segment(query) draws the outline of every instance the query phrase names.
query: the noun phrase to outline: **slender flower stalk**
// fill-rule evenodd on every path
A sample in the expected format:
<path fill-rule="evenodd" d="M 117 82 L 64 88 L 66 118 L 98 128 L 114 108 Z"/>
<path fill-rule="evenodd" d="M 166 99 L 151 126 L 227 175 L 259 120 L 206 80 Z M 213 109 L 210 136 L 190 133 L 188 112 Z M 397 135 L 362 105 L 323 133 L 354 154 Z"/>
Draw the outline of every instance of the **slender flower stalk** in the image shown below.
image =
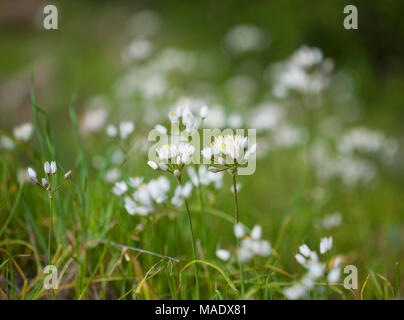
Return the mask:
<path fill-rule="evenodd" d="M 238 206 L 237 187 L 237 183 L 236 179 L 237 171 L 237 166 L 232 176 L 233 180 L 233 189 L 234 201 L 235 221 L 235 225 L 238 225 Z M 240 260 L 239 263 L 240 274 L 241 286 L 241 293 L 243 297 L 244 295 L 245 290 L 244 281 L 244 275 L 243 264 Z M 241 247 L 240 243 L 240 239 L 238 236 L 237 238 L 237 245 L 240 249 Z"/>
<path fill-rule="evenodd" d="M 67 181 L 70 178 L 72 171 L 68 171 L 64 176 L 64 180 L 61 184 L 54 188 L 54 182 L 53 175 L 55 175 L 57 171 L 57 166 L 55 161 L 50 162 L 46 161 L 44 164 L 44 172 L 48 178 L 42 178 L 39 183 L 36 171 L 32 168 L 28 168 L 28 174 L 32 183 L 38 186 L 45 191 L 48 197 L 49 203 L 49 219 L 48 242 L 48 264 L 52 265 L 51 247 L 53 227 L 53 196 Z M 51 296 L 53 300 L 55 297 L 55 293 L 53 289 L 51 289 Z"/>
<path fill-rule="evenodd" d="M 191 237 L 192 248 L 193 254 L 193 260 L 197 260 L 198 255 L 197 254 L 195 238 L 193 230 L 192 219 L 187 199 L 184 200 L 187 214 L 188 221 Z M 194 267 L 195 278 L 196 288 L 196 299 L 199 299 L 199 284 L 198 273 L 196 265 Z M 180 186 L 182 186 L 181 181 L 181 179 L 180 175 L 177 179 Z"/>

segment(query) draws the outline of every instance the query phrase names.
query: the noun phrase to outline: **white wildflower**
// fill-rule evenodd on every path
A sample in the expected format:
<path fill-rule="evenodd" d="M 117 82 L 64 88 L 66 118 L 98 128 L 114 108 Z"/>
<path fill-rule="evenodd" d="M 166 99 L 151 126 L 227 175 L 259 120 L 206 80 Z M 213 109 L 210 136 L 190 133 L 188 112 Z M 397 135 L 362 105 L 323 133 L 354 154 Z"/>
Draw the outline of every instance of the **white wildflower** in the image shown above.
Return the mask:
<path fill-rule="evenodd" d="M 112 138 L 117 136 L 118 134 L 118 130 L 116 126 L 112 124 L 109 124 L 106 129 L 106 132 L 108 136 Z"/>
<path fill-rule="evenodd" d="M 320 253 L 323 254 L 332 249 L 333 240 L 331 236 L 329 237 L 325 237 L 320 240 Z"/>
<path fill-rule="evenodd" d="M 25 123 L 18 126 L 14 127 L 13 131 L 14 137 L 18 140 L 23 142 L 27 142 L 31 137 L 34 129 L 32 124 L 30 123 Z"/>
<path fill-rule="evenodd" d="M 112 191 L 115 195 L 120 196 L 125 193 L 128 189 L 128 188 L 127 184 L 123 181 L 119 181 L 121 182 L 116 182 L 112 190 Z"/>
<path fill-rule="evenodd" d="M 234 233 L 236 237 L 237 238 L 241 238 L 245 236 L 245 231 L 243 226 L 239 223 L 234 225 Z"/>
<path fill-rule="evenodd" d="M 122 139 L 125 139 L 134 131 L 135 127 L 133 122 L 131 121 L 122 121 L 119 126 L 120 135 Z"/>
<path fill-rule="evenodd" d="M 222 249 L 217 249 L 216 252 L 216 256 L 220 259 L 224 261 L 227 261 L 230 257 L 230 252 L 228 250 Z"/>

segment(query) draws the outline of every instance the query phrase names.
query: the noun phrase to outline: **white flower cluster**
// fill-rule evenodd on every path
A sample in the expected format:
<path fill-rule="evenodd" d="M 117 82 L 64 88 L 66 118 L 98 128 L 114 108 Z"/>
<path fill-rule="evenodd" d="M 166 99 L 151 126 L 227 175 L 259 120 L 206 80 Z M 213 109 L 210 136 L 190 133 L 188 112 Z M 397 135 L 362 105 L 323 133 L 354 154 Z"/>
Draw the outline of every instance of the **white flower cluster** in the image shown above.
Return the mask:
<path fill-rule="evenodd" d="M 53 195 L 63 184 L 65 182 L 71 177 L 72 171 L 70 170 L 64 174 L 64 181 L 59 185 L 55 187 L 54 184 L 55 180 L 52 179 L 52 175 L 56 174 L 57 170 L 57 166 L 55 161 L 50 162 L 46 161 L 44 164 L 44 171 L 48 178 L 42 178 L 39 183 L 38 178 L 36 171 L 32 168 L 30 166 L 27 170 L 28 176 L 31 182 L 39 187 L 44 190 L 48 195 L 50 199 Z"/>
<path fill-rule="evenodd" d="M 146 216 L 155 210 L 157 205 L 162 203 L 168 199 L 167 194 L 170 188 L 170 181 L 165 177 L 162 176 L 158 178 L 151 180 L 147 183 L 143 183 L 143 177 L 136 177 L 130 178 L 128 182 L 122 181 L 116 182 L 112 190 L 115 195 L 120 196 L 126 194 L 129 189 L 128 185 L 134 189 L 132 195 L 128 195 L 124 197 L 125 204 L 125 208 L 129 214 L 134 215 Z"/>
<path fill-rule="evenodd" d="M 51 161 L 50 164 L 47 160 L 44 164 L 44 171 L 48 176 L 51 174 L 55 174 L 57 170 L 56 162 L 55 161 Z M 38 184 L 37 174 L 36 171 L 32 168 L 30 166 L 27 170 L 30 179 L 33 183 Z M 42 186 L 46 187 L 49 183 L 49 182 L 46 178 L 42 178 L 41 181 Z"/>
<path fill-rule="evenodd" d="M 250 234 L 251 235 L 246 235 L 244 227 L 239 223 L 234 225 L 234 230 L 235 236 L 241 240 L 240 244 L 240 248 L 237 249 L 237 253 L 239 260 L 243 263 L 247 262 L 253 258 L 255 254 L 256 255 L 264 257 L 268 257 L 271 253 L 272 250 L 271 245 L 267 240 L 261 240 L 262 232 L 262 227 L 258 225 L 254 226 Z"/>
<path fill-rule="evenodd" d="M 314 226 L 318 229 L 325 229 L 327 230 L 338 227 L 342 222 L 342 217 L 341 213 L 337 212 L 335 213 L 324 216 L 322 219 L 317 219 L 313 221 Z"/>
<path fill-rule="evenodd" d="M 268 36 L 259 28 L 253 25 L 247 24 L 241 24 L 243 25 L 238 25 L 229 30 L 226 36 L 225 40 L 227 45 L 231 51 L 238 54 L 250 51 L 262 50 L 269 42 Z"/>
<path fill-rule="evenodd" d="M 182 164 L 187 164 L 190 162 L 191 158 L 195 151 L 195 147 L 188 142 L 180 142 L 177 144 L 166 144 L 161 147 L 156 149 L 159 159 L 164 163 L 171 163 L 179 165 Z"/>
<path fill-rule="evenodd" d="M 341 271 L 340 269 L 341 261 L 338 257 L 333 261 L 332 268 L 327 271 L 327 264 L 319 259 L 317 252 L 310 249 L 306 244 L 302 244 L 299 248 L 299 252 L 295 256 L 297 262 L 305 268 L 307 272 L 299 282 L 290 287 L 284 289 L 285 296 L 289 299 L 294 300 L 302 298 L 311 290 L 315 287 L 316 281 L 326 275 L 327 282 L 332 283 L 338 282 Z M 321 239 L 320 244 L 320 253 L 324 254 L 332 249 L 332 237 L 326 237 Z"/>
<path fill-rule="evenodd" d="M 346 186 L 353 186 L 359 183 L 367 184 L 376 176 L 377 170 L 375 165 L 371 160 L 363 159 L 353 155 L 341 155 L 335 156 L 331 155 L 326 146 L 320 143 L 315 143 L 312 147 L 311 154 L 314 166 L 320 179 L 326 181 L 339 177 Z"/>
<path fill-rule="evenodd" d="M 385 137 L 385 136 L 382 132 L 369 129 L 365 127 L 358 127 L 350 129 L 346 132 L 338 143 L 338 151 L 342 154 L 344 154 L 348 156 L 353 154 L 356 150 L 363 153 L 375 154 L 377 153 L 381 154 L 384 159 L 389 160 L 394 156 L 398 149 L 398 144 L 394 139 Z"/>
<path fill-rule="evenodd" d="M 193 187 L 191 182 L 187 181 L 184 185 L 178 185 L 175 190 L 173 198 L 171 199 L 171 203 L 177 207 L 180 207 L 184 205 L 184 201 L 190 197 L 192 192 Z"/>
<path fill-rule="evenodd" d="M 333 62 L 329 59 L 324 59 L 322 51 L 318 48 L 311 48 L 307 46 L 301 46 L 286 62 L 276 65 L 273 69 L 273 76 L 276 81 L 273 88 L 274 94 L 278 97 L 286 97 L 289 91 L 293 90 L 298 92 L 315 94 L 320 92 L 330 84 L 330 74 L 333 69 Z"/>
<path fill-rule="evenodd" d="M 168 115 L 171 122 L 174 123 L 181 123 L 185 127 L 185 131 L 189 133 L 193 131 L 198 129 L 200 125 L 202 120 L 208 116 L 209 108 L 201 101 L 188 98 L 181 98 L 177 104 L 174 110 L 170 110 Z M 194 112 L 199 110 L 199 113 Z"/>
<path fill-rule="evenodd" d="M 248 146 L 248 138 L 240 135 L 232 135 L 228 134 L 225 136 L 218 136 L 214 138 L 213 142 L 211 142 L 210 146 L 206 147 L 201 151 L 202 155 L 206 160 L 210 160 L 214 159 L 217 164 L 223 165 L 244 164 L 248 160 L 249 156 L 256 154 L 256 144 L 253 144 L 249 150 L 247 150 Z"/>
<path fill-rule="evenodd" d="M 111 124 L 107 125 L 106 132 L 108 136 L 113 138 L 118 136 L 119 133 L 120 137 L 120 138 L 124 140 L 128 138 L 133 132 L 135 128 L 134 122 L 130 121 L 121 121 L 119 125 L 119 131 L 118 129 L 115 125 Z"/>

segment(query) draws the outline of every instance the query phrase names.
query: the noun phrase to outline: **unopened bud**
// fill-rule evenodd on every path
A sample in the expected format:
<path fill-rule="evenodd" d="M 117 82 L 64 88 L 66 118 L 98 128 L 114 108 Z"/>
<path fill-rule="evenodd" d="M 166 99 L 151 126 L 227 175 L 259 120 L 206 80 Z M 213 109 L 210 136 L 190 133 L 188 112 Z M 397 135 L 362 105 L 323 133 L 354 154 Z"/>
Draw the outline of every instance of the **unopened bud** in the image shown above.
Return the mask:
<path fill-rule="evenodd" d="M 64 177 L 65 179 L 69 179 L 72 173 L 72 170 L 69 170 L 69 171 L 65 173 Z"/>
<path fill-rule="evenodd" d="M 219 169 L 213 166 L 211 166 L 207 169 L 211 172 L 216 173 L 220 170 Z"/>
<path fill-rule="evenodd" d="M 48 185 L 49 184 L 47 180 L 48 179 L 42 178 L 42 186 L 44 186 L 44 187 Z"/>
<path fill-rule="evenodd" d="M 174 169 L 174 176 L 176 177 L 180 177 L 181 173 L 177 168 L 175 171 Z"/>

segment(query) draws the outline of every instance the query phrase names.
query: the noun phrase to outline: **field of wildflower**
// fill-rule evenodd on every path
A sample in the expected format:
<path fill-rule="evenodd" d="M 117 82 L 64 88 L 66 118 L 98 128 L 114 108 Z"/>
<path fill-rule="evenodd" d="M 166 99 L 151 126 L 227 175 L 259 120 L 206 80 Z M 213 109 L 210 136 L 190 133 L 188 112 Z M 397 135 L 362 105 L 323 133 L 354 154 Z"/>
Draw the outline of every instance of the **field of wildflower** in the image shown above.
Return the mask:
<path fill-rule="evenodd" d="M 75 299 L 157 299 L 255 299 L 259 300 L 286 299 L 400 299 L 404 298 L 402 260 L 404 256 L 404 178 L 403 157 L 404 83 L 403 46 L 396 40 L 404 37 L 400 1 L 385 8 L 375 2 L 359 5 L 359 30 L 343 29 L 345 1 L 323 2 L 311 7 L 299 1 L 250 2 L 163 2 L 54 1 L 58 14 L 58 30 L 45 30 L 43 24 L 45 1 L 4 1 L 0 18 L 0 226 L 0 300 Z"/>

